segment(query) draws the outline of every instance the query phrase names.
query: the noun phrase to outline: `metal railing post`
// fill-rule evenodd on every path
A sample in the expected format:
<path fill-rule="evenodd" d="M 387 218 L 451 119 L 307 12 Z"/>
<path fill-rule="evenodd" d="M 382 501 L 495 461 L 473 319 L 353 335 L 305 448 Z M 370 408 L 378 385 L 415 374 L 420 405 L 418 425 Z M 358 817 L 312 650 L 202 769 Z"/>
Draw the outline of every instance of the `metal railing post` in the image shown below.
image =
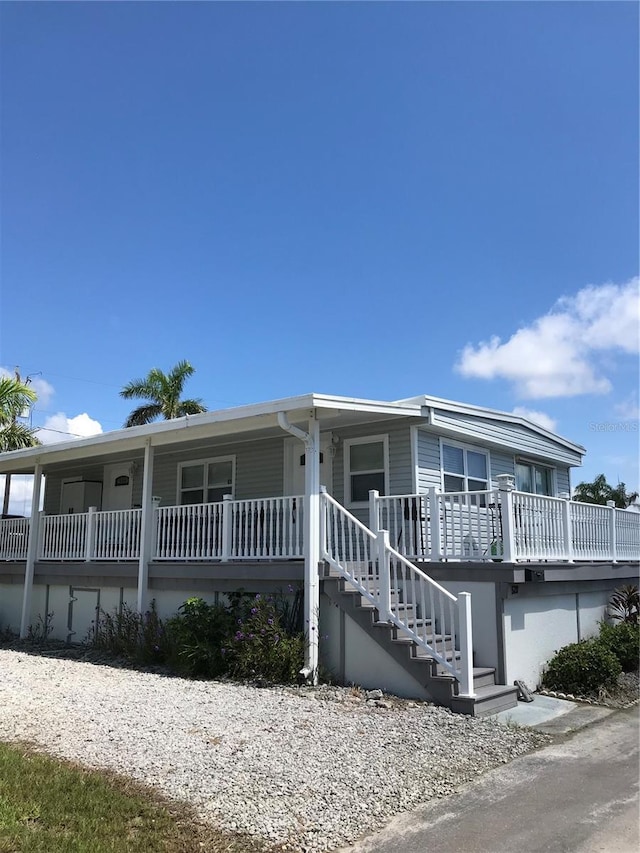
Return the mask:
<path fill-rule="evenodd" d="M 233 510 L 232 503 L 233 497 L 229 494 L 223 495 L 222 512 L 222 530 L 221 557 L 222 561 L 227 561 L 230 559 L 232 546 L 232 524 Z"/>
<path fill-rule="evenodd" d="M 496 477 L 498 483 L 498 487 L 501 509 L 502 531 L 502 559 L 506 562 L 514 562 L 516 555 L 515 518 L 513 492 L 515 488 L 514 478 L 508 474 L 501 474 Z"/>
<path fill-rule="evenodd" d="M 610 520 L 609 524 L 610 528 L 610 541 L 612 562 L 617 562 L 617 547 L 616 524 L 616 506 L 613 500 L 607 501 L 607 505 L 610 509 Z"/>
<path fill-rule="evenodd" d="M 459 696 L 474 697 L 473 666 L 472 618 L 471 605 L 471 595 L 467 592 L 461 592 L 458 596 L 460 660 Z"/>
<path fill-rule="evenodd" d="M 430 533 L 431 547 L 429 555 L 429 559 L 438 561 L 442 559 L 442 544 L 440 520 L 440 495 L 435 487 L 428 487 L 428 514 L 430 521 Z"/>
<path fill-rule="evenodd" d="M 94 543 L 95 527 L 97 507 L 92 506 L 88 508 L 85 536 L 85 554 L 84 561 L 89 563 L 92 559 L 94 554 Z"/>
<path fill-rule="evenodd" d="M 380 621 L 384 622 L 390 621 L 391 616 L 390 558 L 389 549 L 389 534 L 387 530 L 380 530 L 376 532 L 376 537 L 378 564 L 378 606 Z"/>

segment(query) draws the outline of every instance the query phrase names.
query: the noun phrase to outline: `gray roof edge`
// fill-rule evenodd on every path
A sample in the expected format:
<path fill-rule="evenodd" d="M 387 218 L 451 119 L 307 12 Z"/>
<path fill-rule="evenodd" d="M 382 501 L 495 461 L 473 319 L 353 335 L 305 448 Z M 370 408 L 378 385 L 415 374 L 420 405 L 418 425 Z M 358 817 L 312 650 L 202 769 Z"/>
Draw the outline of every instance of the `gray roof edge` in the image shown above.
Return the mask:
<path fill-rule="evenodd" d="M 407 404 L 419 405 L 429 408 L 439 408 L 455 412 L 466 413 L 479 416 L 485 416 L 521 425 L 533 430 L 543 436 L 563 445 L 581 455 L 586 455 L 586 448 L 545 428 L 531 420 L 502 410 L 494 409 L 426 395 L 394 401 L 399 404 Z"/>

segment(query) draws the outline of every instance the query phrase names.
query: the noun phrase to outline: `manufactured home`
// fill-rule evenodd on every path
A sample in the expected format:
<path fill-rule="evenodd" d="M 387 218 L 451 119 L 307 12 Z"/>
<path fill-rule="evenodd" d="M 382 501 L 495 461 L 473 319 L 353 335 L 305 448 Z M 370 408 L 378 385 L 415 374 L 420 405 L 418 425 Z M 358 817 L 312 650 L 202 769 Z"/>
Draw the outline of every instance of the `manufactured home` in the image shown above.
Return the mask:
<path fill-rule="evenodd" d="M 303 586 L 307 652 L 302 677 L 315 682 L 320 665 L 340 680 L 437 702 L 469 714 L 493 713 L 516 702 L 515 679 L 535 688 L 546 662 L 559 647 L 595 633 L 614 588 L 639 581 L 640 513 L 571 501 L 572 474 L 586 452 L 582 447 L 516 415 L 426 396 L 390 402 L 312 394 L 213 412 L 0 455 L 0 472 L 35 476 L 31 517 L 0 520 L 0 627 L 18 629 L 23 636 L 40 620 L 47 620 L 53 636 L 72 642 L 86 640 L 100 611 L 112 611 L 126 603 L 144 612 L 152 599 L 162 617 L 174 614 L 185 599 L 198 594 L 211 602 L 239 588 L 255 593 Z"/>

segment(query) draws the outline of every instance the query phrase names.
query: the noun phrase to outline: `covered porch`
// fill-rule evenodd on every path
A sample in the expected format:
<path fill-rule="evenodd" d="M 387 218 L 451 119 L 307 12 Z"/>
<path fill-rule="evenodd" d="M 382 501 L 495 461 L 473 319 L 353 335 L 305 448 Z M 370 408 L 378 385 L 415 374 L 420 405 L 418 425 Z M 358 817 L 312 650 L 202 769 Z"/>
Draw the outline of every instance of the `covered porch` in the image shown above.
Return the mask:
<path fill-rule="evenodd" d="M 505 477 L 498 488 L 476 492 L 444 493 L 434 488 L 423 494 L 380 495 L 375 490 L 370 493 L 368 526 L 371 531 L 388 531 L 390 544 L 408 559 L 431 562 L 451 561 L 524 563 L 537 562 L 630 562 L 640 560 L 640 514 L 632 511 L 515 491 L 509 477 Z M 207 562 L 304 560 L 305 554 L 305 494 L 236 500 L 230 494 L 216 502 L 161 507 L 151 500 L 148 560 L 154 562 Z M 36 561 L 139 562 L 142 550 L 142 508 L 104 512 L 91 507 L 86 513 L 39 515 Z M 0 561 L 26 561 L 32 524 L 28 517 L 0 520 Z M 326 519 L 319 518 L 320 530 L 326 530 Z"/>

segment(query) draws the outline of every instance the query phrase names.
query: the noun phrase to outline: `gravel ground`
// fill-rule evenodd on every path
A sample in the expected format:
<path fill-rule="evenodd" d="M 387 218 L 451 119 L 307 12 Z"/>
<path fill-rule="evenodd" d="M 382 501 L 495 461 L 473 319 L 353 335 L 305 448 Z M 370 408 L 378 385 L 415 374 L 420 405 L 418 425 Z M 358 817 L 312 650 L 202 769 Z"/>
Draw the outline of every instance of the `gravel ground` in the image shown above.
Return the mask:
<path fill-rule="evenodd" d="M 390 816 L 434 798 L 446 796 L 491 767 L 504 763 L 548 741 L 539 733 L 501 725 L 493 721 L 464 717 L 430 705 L 389 699 L 378 702 L 348 688 L 261 688 L 225 682 L 200 682 L 78 661 L 36 656 L 16 651 L 0 650 L 0 740 L 28 740 L 51 753 L 95 768 L 108 768 L 160 788 L 166 795 L 192 803 L 203 817 L 215 820 L 222 828 L 249 834 L 295 851 L 330 850 L 382 826 Z"/>

